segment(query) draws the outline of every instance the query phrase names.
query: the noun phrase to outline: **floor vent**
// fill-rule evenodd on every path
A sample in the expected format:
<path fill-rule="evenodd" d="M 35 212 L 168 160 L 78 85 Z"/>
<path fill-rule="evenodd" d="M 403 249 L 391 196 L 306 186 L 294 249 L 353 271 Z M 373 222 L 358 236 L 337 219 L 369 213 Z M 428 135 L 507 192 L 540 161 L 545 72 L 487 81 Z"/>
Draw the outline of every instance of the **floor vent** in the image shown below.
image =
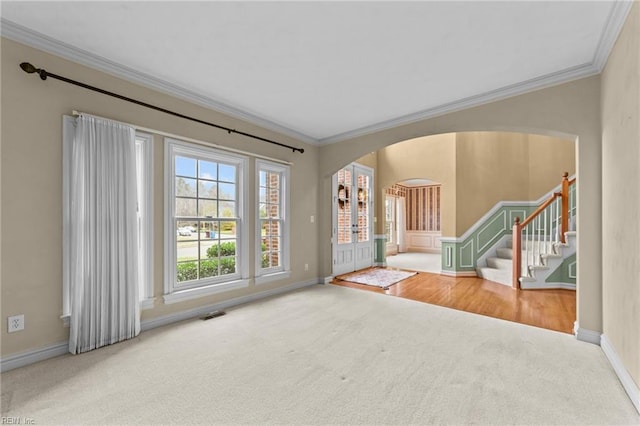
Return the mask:
<path fill-rule="evenodd" d="M 200 317 L 200 319 L 205 320 L 207 320 L 222 316 L 226 314 L 226 312 L 222 311 L 215 311 L 208 313 Z"/>

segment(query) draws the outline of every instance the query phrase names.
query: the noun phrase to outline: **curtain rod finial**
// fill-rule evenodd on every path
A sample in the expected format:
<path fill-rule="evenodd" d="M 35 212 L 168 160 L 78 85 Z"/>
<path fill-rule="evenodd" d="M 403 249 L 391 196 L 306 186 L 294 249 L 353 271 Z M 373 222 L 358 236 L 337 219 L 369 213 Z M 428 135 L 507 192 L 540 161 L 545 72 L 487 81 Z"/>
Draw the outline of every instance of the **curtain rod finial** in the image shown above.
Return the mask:
<path fill-rule="evenodd" d="M 31 74 L 33 73 L 37 73 L 40 77 L 42 80 L 46 80 L 48 75 L 46 71 L 47 70 L 37 68 L 33 65 L 32 64 L 27 62 L 24 62 L 20 64 L 20 68 L 27 73 Z"/>
<path fill-rule="evenodd" d="M 20 64 L 20 68 L 27 73 L 31 74 L 37 72 L 38 70 L 37 68 L 30 63 L 26 62 L 24 62 Z"/>

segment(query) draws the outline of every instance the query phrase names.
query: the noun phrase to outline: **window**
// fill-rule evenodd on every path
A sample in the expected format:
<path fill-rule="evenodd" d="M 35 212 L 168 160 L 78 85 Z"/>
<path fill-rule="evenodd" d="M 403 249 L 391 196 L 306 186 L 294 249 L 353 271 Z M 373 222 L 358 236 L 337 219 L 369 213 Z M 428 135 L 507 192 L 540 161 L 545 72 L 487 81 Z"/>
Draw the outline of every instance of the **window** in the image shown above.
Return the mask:
<path fill-rule="evenodd" d="M 152 254 L 153 244 L 152 232 L 153 226 L 153 172 L 152 161 L 153 156 L 152 135 L 136 132 L 136 160 L 138 217 L 139 279 L 139 301 L 142 309 L 153 307 L 153 258 Z M 76 118 L 71 116 L 63 116 L 63 272 L 63 317 L 66 323 L 70 314 L 70 283 L 68 274 L 71 268 L 70 245 L 70 204 L 72 145 L 76 127 Z"/>
<path fill-rule="evenodd" d="M 165 301 L 169 303 L 229 289 L 247 286 L 247 263 L 242 193 L 247 160 L 243 157 L 167 138 L 165 139 L 166 151 L 165 173 L 166 177 L 165 269 Z"/>
<path fill-rule="evenodd" d="M 287 277 L 289 273 L 289 227 L 288 216 L 289 194 L 289 167 L 287 166 L 262 160 L 256 160 L 257 197 L 256 230 L 256 284 L 262 283 Z"/>

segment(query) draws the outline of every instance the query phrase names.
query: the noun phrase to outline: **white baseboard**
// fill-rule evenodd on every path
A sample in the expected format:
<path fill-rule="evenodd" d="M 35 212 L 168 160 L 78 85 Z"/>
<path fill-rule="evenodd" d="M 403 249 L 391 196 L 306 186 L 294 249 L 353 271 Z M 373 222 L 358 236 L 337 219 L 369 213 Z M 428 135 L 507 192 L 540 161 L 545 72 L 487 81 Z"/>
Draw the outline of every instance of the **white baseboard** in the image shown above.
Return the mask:
<path fill-rule="evenodd" d="M 322 283 L 320 278 L 314 279 L 285 286 L 269 290 L 227 300 L 214 304 L 175 313 L 155 318 L 145 320 L 141 322 L 141 331 L 145 331 L 176 322 L 197 317 L 212 311 L 225 309 L 258 300 L 268 297 L 288 292 L 301 288 Z"/>
<path fill-rule="evenodd" d="M 334 276 L 329 276 L 325 277 L 323 282 L 324 284 L 328 284 L 332 282 L 334 278 Z"/>
<path fill-rule="evenodd" d="M 386 261 L 384 262 L 374 262 L 373 265 L 375 267 L 387 267 L 387 265 Z"/>
<path fill-rule="evenodd" d="M 597 345 L 600 345 L 601 335 L 602 333 L 582 328 L 581 329 L 576 321 L 574 324 L 574 334 L 578 340 Z"/>
<path fill-rule="evenodd" d="M 322 283 L 323 279 L 318 278 L 249 295 L 228 300 L 219 303 L 146 320 L 141 322 L 141 331 L 145 331 L 176 322 L 196 317 L 215 310 L 220 310 L 254 301 L 268 297 L 288 292 L 301 288 Z M 26 366 L 37 362 L 69 353 L 68 345 L 68 341 L 64 341 L 47 347 L 29 351 L 9 356 L 0 360 L 0 372 L 3 372 Z"/>
<path fill-rule="evenodd" d="M 478 276 L 476 272 L 474 271 L 453 271 L 441 270 L 440 273 L 442 275 L 454 277 L 476 277 Z"/>
<path fill-rule="evenodd" d="M 50 346 L 38 349 L 17 354 L 4 358 L 0 362 L 0 372 L 3 372 L 15 369 L 41 361 L 66 354 L 69 354 L 69 344 L 67 340 Z"/>
<path fill-rule="evenodd" d="M 635 408 L 640 414 L 640 389 L 633 379 L 628 371 L 618 356 L 613 347 L 605 335 L 602 333 L 600 345 L 605 355 L 609 361 Z"/>
<path fill-rule="evenodd" d="M 540 284 L 532 283 L 534 282 L 521 281 L 521 289 L 563 289 L 576 291 L 576 284 L 557 282 L 544 282 Z"/>

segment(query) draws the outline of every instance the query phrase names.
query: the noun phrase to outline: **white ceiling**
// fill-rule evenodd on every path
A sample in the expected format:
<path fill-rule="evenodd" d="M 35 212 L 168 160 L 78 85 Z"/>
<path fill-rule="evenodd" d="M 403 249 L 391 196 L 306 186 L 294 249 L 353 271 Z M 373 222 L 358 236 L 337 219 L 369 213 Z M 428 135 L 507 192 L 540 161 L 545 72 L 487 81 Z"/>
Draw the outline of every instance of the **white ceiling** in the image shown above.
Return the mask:
<path fill-rule="evenodd" d="M 629 3 L 583 1 L 553 2 L 152 2 L 2 2 L 2 35 L 202 104 L 312 143 L 327 143 L 600 72 L 629 7 Z M 33 64 L 54 73 L 47 64 Z"/>

